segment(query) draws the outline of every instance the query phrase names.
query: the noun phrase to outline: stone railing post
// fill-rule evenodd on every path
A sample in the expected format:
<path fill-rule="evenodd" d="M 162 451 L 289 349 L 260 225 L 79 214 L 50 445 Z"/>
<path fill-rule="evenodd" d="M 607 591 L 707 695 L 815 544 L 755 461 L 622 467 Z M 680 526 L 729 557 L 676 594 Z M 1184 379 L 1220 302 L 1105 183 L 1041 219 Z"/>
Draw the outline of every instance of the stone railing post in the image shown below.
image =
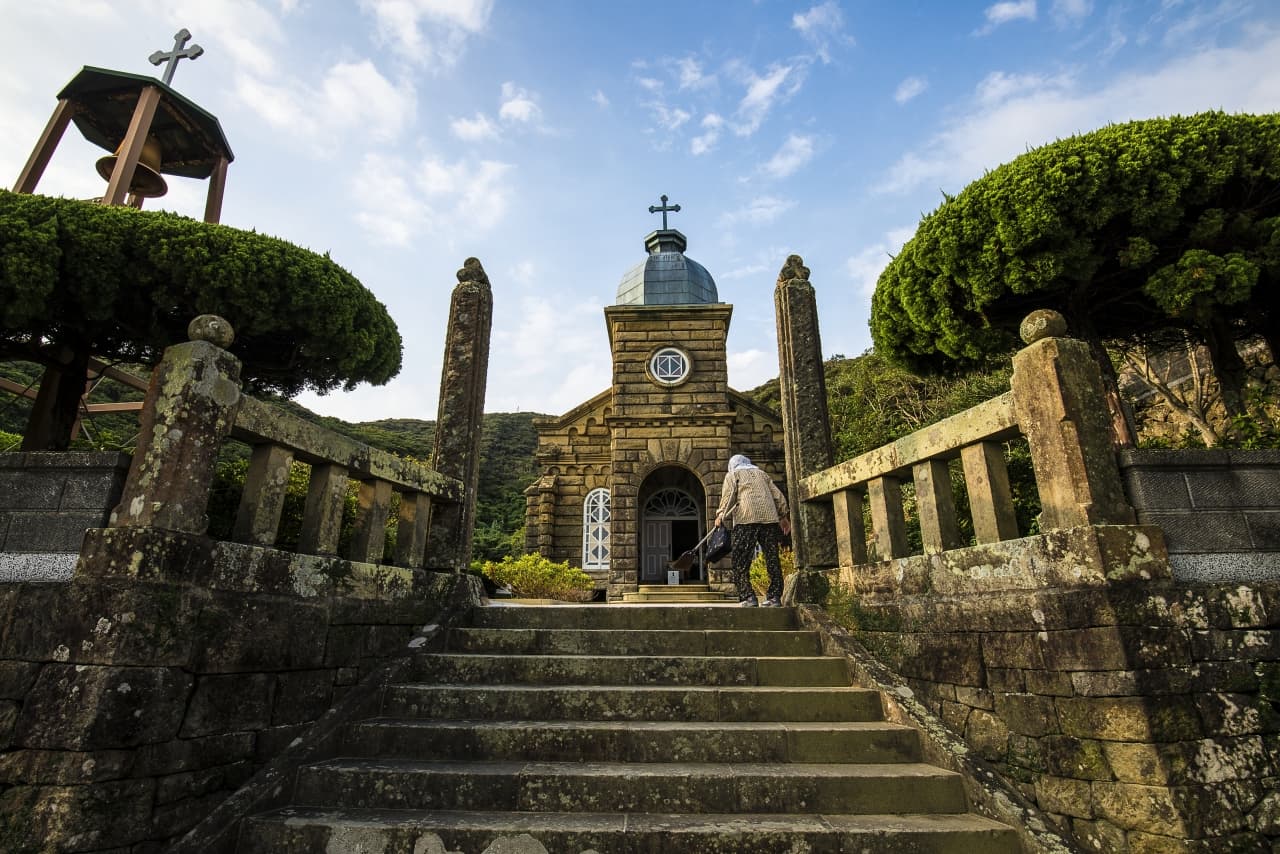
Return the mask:
<path fill-rule="evenodd" d="M 836 520 L 831 502 L 800 502 L 799 485 L 804 477 L 832 467 L 833 458 L 824 370 L 815 294 L 809 279 L 809 272 L 800 256 L 791 255 L 780 271 L 774 295 L 779 356 L 779 377 L 788 491 L 794 527 L 793 541 L 797 566 L 810 570 L 830 569 L 838 564 Z"/>
<path fill-rule="evenodd" d="M 235 337 L 229 322 L 215 315 L 200 315 L 188 326 L 189 342 L 169 347 L 152 375 L 141 416 L 139 440 L 120 502 L 109 518 L 111 527 L 153 527 L 177 532 L 204 534 L 208 523 L 206 512 L 217 457 L 223 441 L 233 427 L 240 401 L 240 361 L 226 350 Z"/>
<path fill-rule="evenodd" d="M 348 485 L 348 471 L 345 466 L 334 464 L 312 465 L 299 542 L 299 551 L 306 554 L 325 555 L 336 555 L 338 551 L 343 511 Z"/>
<path fill-rule="evenodd" d="M 462 481 L 463 487 L 462 502 L 434 507 L 426 554 L 426 568 L 462 572 L 468 568 L 474 530 L 480 457 L 480 446 L 492 320 L 492 294 L 489 281 L 479 261 L 469 257 L 458 272 L 458 283 L 452 294 L 442 373 L 432 464 L 436 472 Z"/>
<path fill-rule="evenodd" d="M 275 544 L 288 487 L 293 455 L 289 449 L 273 444 L 263 444 L 253 448 L 232 535 L 233 539 L 242 543 L 269 547 Z"/>
<path fill-rule="evenodd" d="M 1014 356 L 1011 385 L 1017 422 L 1028 441 L 1042 507 L 1041 530 L 1051 530 L 1091 525 L 1136 524 L 1135 513 L 1126 498 L 1118 470 L 1100 372 L 1086 343 L 1066 337 L 1066 322 L 1059 313 L 1041 309 L 1029 315 L 1021 325 L 1021 336 L 1028 345 Z"/>

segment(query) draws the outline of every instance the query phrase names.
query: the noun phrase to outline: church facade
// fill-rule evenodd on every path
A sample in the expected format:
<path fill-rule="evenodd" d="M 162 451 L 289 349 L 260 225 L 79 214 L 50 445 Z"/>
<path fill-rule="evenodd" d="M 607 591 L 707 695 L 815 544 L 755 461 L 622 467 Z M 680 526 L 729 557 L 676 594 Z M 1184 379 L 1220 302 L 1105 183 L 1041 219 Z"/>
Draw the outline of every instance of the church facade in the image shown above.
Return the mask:
<path fill-rule="evenodd" d="M 526 491 L 526 550 L 582 567 L 613 602 L 643 584 L 668 584 L 668 562 L 699 543 L 714 517 L 730 455 L 744 453 L 786 489 L 781 420 L 775 413 L 728 386 L 726 344 L 733 306 L 720 302 L 714 280 L 704 267 L 683 254 L 688 242 L 678 230 L 663 228 L 644 238 L 648 257 L 622 278 L 615 303 L 603 310 L 612 356 L 612 386 L 561 416 L 536 419 L 540 476 Z M 696 563 L 681 575 L 681 583 L 706 582 L 715 589 L 732 590 L 728 560 L 705 568 Z"/>

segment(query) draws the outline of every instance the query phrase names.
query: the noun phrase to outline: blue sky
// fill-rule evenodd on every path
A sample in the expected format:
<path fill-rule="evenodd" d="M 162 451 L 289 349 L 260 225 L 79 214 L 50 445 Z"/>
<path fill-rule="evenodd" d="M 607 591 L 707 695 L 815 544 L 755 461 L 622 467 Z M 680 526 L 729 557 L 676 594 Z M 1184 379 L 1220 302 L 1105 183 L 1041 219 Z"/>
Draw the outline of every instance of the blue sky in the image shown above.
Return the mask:
<path fill-rule="evenodd" d="M 478 256 L 493 283 L 496 303 L 486 410 L 560 413 L 608 387 L 610 363 L 602 307 L 613 302 L 620 277 L 644 257 L 643 236 L 660 224 L 647 210 L 664 193 L 683 208 L 670 222 L 689 237 L 688 254 L 709 269 L 734 313 L 729 341 L 730 383 L 744 390 L 777 375 L 772 289 L 787 254 L 803 255 L 818 293 L 824 351 L 854 356 L 868 347 L 869 297 L 879 271 L 941 197 L 1031 147 L 1111 122 L 1212 109 L 1264 113 L 1280 109 L 1280 4 L 1270 0 L 1006 0 L 997 3 L 740 0 L 358 0 L 0 0 L 0 178 L 11 187 L 54 106 L 56 93 L 84 64 L 158 75 L 146 58 L 186 26 L 206 53 L 178 67 L 173 86 L 217 116 L 237 157 L 229 172 L 223 222 L 329 252 L 386 303 L 404 338 L 404 368 L 388 386 L 300 398 L 315 410 L 352 420 L 398 417 L 434 418 L 449 292 L 464 258 Z M 45 174 L 39 192 L 87 197 L 102 191 L 92 163 L 101 155 L 72 129 Z M 203 213 L 204 184 L 171 177 L 169 196 L 148 204 L 198 217 Z"/>

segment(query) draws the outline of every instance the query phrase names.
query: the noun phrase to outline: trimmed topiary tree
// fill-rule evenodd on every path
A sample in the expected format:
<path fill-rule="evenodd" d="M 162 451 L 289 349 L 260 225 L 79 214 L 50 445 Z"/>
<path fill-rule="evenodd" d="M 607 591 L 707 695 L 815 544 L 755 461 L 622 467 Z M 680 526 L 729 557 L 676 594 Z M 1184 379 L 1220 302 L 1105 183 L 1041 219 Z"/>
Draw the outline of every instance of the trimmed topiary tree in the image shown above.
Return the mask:
<path fill-rule="evenodd" d="M 1052 308 L 1066 315 L 1073 334 L 1090 342 L 1105 373 L 1115 380 L 1104 346 L 1108 341 L 1157 342 L 1168 331 L 1185 332 L 1208 346 L 1228 407 L 1238 412 L 1244 369 L 1234 342 L 1253 333 L 1264 337 L 1276 356 L 1280 335 L 1280 115 L 1232 115 L 1216 112 L 1114 125 L 1034 149 L 972 183 L 922 220 L 916 234 L 882 273 L 872 302 L 871 331 L 877 349 L 916 371 L 977 364 L 986 356 L 1014 348 L 1018 323 L 1034 308 Z"/>
<path fill-rule="evenodd" d="M 0 191 L 0 357 L 38 361 L 47 369 L 22 449 L 63 449 L 69 443 L 90 357 L 137 363 L 155 363 L 166 346 L 186 340 L 186 324 L 196 315 L 213 312 L 229 320 L 237 333 L 231 351 L 244 362 L 242 377 L 248 389 L 292 395 L 306 387 L 321 391 L 367 383 L 382 384 L 399 372 L 402 340 L 386 309 L 354 276 L 327 257 L 275 238 L 167 213 Z"/>

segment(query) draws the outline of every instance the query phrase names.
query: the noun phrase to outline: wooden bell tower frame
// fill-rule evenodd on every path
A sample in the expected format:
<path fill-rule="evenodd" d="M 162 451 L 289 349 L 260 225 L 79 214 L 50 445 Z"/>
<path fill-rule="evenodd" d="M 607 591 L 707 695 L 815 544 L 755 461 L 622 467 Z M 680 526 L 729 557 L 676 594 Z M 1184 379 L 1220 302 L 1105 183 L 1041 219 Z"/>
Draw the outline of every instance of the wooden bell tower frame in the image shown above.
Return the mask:
<path fill-rule="evenodd" d="M 34 193 L 42 175 L 70 123 L 74 122 L 86 140 L 111 152 L 119 151 L 102 203 L 115 206 L 124 204 L 147 137 L 155 136 L 160 143 L 164 158 L 159 171 L 163 174 L 210 180 L 203 221 L 219 223 L 228 167 L 234 157 L 216 118 L 155 78 L 86 66 L 59 94 L 57 106 L 13 188 L 18 193 Z"/>

